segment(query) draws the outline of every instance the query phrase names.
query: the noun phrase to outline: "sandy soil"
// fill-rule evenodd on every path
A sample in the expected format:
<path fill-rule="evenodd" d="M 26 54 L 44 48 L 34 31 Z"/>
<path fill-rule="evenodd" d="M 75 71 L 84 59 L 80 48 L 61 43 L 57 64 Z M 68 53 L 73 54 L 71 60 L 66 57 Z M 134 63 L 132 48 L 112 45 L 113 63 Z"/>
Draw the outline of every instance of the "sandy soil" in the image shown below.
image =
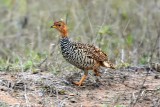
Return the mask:
<path fill-rule="evenodd" d="M 71 81 L 78 81 L 81 77 L 81 72 L 79 73 L 68 74 L 67 76 L 56 76 L 48 72 L 39 72 L 35 74 L 28 72 L 10 73 L 12 72 L 0 72 L 0 104 L 5 102 L 7 106 L 34 107 L 52 107 L 50 106 L 59 107 L 111 107 L 115 106 L 120 107 L 126 106 L 135 107 L 160 107 L 160 73 L 146 68 L 129 67 L 124 69 L 114 70 L 102 70 L 101 77 L 95 77 L 91 72 L 83 86 L 78 87 L 73 85 Z"/>

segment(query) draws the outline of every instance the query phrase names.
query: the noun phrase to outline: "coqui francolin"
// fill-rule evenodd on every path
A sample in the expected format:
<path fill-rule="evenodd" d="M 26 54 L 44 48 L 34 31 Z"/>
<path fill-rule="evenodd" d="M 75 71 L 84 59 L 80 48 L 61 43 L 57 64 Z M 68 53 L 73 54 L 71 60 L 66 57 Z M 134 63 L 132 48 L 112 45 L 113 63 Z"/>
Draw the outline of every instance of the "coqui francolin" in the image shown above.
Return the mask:
<path fill-rule="evenodd" d="M 62 21 L 57 21 L 59 22 L 54 22 L 54 24 L 50 27 L 57 29 L 60 33 L 61 38 L 60 41 L 61 51 L 63 56 L 66 60 L 67 61 L 78 68 L 84 71 L 84 75 L 83 76 L 79 82 L 72 82 L 76 85 L 81 86 L 83 81 L 85 80 L 88 74 L 88 70 L 93 70 L 97 77 L 98 75 L 99 77 L 99 70 L 100 66 L 104 66 L 103 67 L 115 69 L 115 68 L 112 63 L 109 62 L 107 54 L 106 54 L 98 48 L 92 45 L 80 43 L 78 43 L 70 41 L 69 37 L 68 36 L 68 32 L 67 25 Z"/>

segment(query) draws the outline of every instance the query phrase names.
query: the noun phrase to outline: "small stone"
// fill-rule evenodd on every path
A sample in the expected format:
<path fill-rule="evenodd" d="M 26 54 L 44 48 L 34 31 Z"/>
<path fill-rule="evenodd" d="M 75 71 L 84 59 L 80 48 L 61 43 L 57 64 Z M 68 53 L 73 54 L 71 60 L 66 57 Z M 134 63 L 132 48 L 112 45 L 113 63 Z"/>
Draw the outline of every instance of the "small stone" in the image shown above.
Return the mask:
<path fill-rule="evenodd" d="M 70 102 L 72 103 L 76 103 L 78 102 L 74 99 L 76 98 L 74 98 L 70 99 Z"/>
<path fill-rule="evenodd" d="M 154 78 L 156 79 L 160 79 L 160 76 L 159 75 L 155 75 Z"/>
<path fill-rule="evenodd" d="M 71 93 L 70 95 L 69 93 L 69 96 L 73 96 L 75 95 Z"/>

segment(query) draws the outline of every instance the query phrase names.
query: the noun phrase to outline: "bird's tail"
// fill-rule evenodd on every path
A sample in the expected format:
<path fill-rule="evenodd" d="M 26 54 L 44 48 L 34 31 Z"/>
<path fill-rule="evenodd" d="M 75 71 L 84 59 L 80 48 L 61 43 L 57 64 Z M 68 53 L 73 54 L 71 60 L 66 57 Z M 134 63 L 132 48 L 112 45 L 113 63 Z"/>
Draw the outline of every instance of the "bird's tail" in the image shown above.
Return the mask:
<path fill-rule="evenodd" d="M 103 61 L 102 64 L 103 68 L 104 67 L 115 69 L 115 67 L 111 62 L 107 61 Z"/>

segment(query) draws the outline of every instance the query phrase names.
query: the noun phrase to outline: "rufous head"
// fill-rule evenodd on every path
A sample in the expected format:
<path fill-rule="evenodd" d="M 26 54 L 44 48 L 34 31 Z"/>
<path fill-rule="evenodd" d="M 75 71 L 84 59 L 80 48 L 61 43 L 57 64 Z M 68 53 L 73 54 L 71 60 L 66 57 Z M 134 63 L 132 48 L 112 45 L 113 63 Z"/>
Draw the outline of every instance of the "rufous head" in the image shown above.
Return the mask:
<path fill-rule="evenodd" d="M 60 33 L 62 37 L 67 37 L 68 35 L 67 25 L 64 23 L 66 22 L 60 21 L 56 22 L 54 22 L 54 24 L 50 27 L 53 28 L 57 29 Z"/>

